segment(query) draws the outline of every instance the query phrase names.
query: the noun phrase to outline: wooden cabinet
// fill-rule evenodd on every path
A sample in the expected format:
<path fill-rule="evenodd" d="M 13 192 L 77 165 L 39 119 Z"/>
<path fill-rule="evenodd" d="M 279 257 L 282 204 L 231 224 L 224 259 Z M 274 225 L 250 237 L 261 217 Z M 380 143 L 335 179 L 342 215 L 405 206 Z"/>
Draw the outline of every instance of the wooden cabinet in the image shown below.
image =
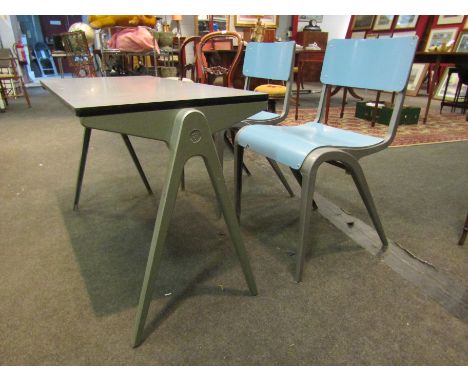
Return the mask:
<path fill-rule="evenodd" d="M 305 47 L 315 42 L 325 51 L 327 45 L 328 37 L 328 33 L 320 31 L 304 31 L 297 33 L 297 43 Z M 304 81 L 311 81 L 315 82 L 319 81 L 322 65 L 314 63 L 305 63 L 303 73 L 304 77 Z"/>

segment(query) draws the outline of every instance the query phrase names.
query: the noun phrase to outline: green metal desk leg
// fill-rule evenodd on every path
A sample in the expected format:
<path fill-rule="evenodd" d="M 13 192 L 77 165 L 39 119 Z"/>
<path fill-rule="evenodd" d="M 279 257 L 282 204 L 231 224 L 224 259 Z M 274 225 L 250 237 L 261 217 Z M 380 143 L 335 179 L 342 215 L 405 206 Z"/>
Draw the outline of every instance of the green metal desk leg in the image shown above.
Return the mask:
<path fill-rule="evenodd" d="M 145 174 L 141 165 L 134 149 L 129 138 L 127 134 L 121 134 L 122 137 L 127 148 L 141 178 L 149 194 L 152 195 L 153 193 Z"/>
<path fill-rule="evenodd" d="M 170 220 L 175 204 L 184 164 L 190 157 L 197 156 L 203 157 L 220 205 L 224 214 L 226 222 L 244 273 L 248 285 L 252 295 L 256 295 L 257 291 L 254 278 L 247 258 L 245 249 L 235 215 L 233 204 L 229 200 L 220 163 L 205 116 L 199 111 L 192 109 L 184 109 L 179 112 L 175 119 L 170 144 L 170 157 L 163 190 L 157 215 L 142 288 L 136 317 L 133 346 L 135 347 L 141 344 L 144 327 L 152 295 L 155 279 L 156 279 L 162 256 L 164 244 Z"/>
<path fill-rule="evenodd" d="M 77 210 L 79 202 L 82 184 L 86 163 L 89 144 L 91 133 L 92 128 L 88 128 L 84 127 L 84 133 L 82 151 L 79 168 L 76 187 L 74 203 L 74 210 Z"/>

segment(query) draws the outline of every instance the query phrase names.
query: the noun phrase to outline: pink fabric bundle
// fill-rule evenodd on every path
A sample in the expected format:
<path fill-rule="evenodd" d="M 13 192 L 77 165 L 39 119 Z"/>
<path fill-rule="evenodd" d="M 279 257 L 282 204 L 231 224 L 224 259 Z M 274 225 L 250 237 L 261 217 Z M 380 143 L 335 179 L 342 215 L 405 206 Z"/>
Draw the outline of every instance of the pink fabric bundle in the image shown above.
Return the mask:
<path fill-rule="evenodd" d="M 159 48 L 157 42 L 153 38 L 150 31 L 145 28 L 141 27 L 131 28 L 124 29 L 113 34 L 109 42 L 109 47 L 114 49 L 118 49 L 122 51 L 133 52 L 140 52 L 153 49 L 153 43 L 158 54 L 159 52 Z"/>

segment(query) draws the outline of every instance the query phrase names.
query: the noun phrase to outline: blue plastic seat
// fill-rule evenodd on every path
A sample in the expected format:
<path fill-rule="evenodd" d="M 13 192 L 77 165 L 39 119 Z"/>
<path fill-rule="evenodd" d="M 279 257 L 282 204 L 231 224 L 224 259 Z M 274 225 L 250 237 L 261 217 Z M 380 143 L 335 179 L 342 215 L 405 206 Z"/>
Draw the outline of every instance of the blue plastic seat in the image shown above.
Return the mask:
<path fill-rule="evenodd" d="M 283 104 L 281 113 L 279 114 L 268 111 L 262 111 L 248 118 L 230 129 L 231 137 L 233 143 L 238 129 L 246 125 L 263 124 L 273 125 L 282 122 L 288 115 L 291 100 L 294 75 L 293 69 L 295 54 L 295 41 L 289 42 L 262 43 L 254 42 L 250 42 L 246 48 L 243 70 L 243 74 L 245 78 L 244 89 L 250 89 L 251 78 L 256 78 L 271 81 L 283 81 L 286 85 L 286 93 L 283 99 Z M 277 163 L 266 155 L 267 159 L 274 171 L 291 197 L 294 196 L 293 191 Z M 244 169 L 249 176 L 250 172 L 243 163 Z M 226 138 L 226 142 L 232 147 L 232 143 Z"/>
<path fill-rule="evenodd" d="M 416 37 L 407 38 L 366 40 L 362 39 L 333 40 L 329 42 L 325 55 L 321 76 L 323 87 L 318 109 L 318 114 L 315 121 L 297 126 L 275 126 L 261 122 L 243 127 L 236 136 L 235 149 L 236 210 L 240 217 L 242 181 L 241 170 L 244 147 L 257 152 L 272 160 L 290 167 L 302 187 L 301 200 L 300 235 L 295 277 L 297 282 L 301 281 L 305 256 L 309 249 L 310 223 L 316 175 L 318 169 L 322 163 L 327 162 L 345 169 L 351 174 L 384 247 L 388 245 L 386 237 L 363 172 L 359 162 L 360 158 L 377 152 L 387 147 L 395 137 L 408 79 L 418 41 Z M 338 86 L 397 92 L 394 108 L 387 133 L 384 139 L 336 128 L 320 123 L 325 113 L 325 98 L 332 85 Z"/>

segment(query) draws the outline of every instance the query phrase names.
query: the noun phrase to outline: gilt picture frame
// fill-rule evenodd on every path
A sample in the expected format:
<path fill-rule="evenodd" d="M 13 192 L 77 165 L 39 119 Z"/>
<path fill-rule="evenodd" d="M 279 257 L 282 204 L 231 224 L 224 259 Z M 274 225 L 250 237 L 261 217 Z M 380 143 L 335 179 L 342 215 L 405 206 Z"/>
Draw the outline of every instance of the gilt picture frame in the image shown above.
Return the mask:
<path fill-rule="evenodd" d="M 235 15 L 235 27 L 254 27 L 257 22 L 258 16 L 254 15 Z M 274 15 L 261 16 L 261 20 L 262 24 L 264 24 L 266 28 L 277 28 L 279 20 L 278 16 Z"/>
<path fill-rule="evenodd" d="M 394 15 L 378 15 L 375 20 L 373 28 L 374 31 L 377 31 L 390 30 L 394 19 Z"/>
<path fill-rule="evenodd" d="M 371 29 L 374 21 L 375 16 L 371 15 L 356 15 L 355 17 L 354 15 L 352 30 L 354 31 L 367 30 Z"/>
<path fill-rule="evenodd" d="M 406 90 L 406 95 L 411 96 L 417 96 L 419 92 L 421 86 L 427 74 L 428 69 L 430 64 L 415 63 L 417 64 L 413 64 L 411 70 Z"/>
<path fill-rule="evenodd" d="M 459 36 L 455 45 L 455 50 L 453 51 L 460 53 L 468 53 L 468 31 L 461 31 Z"/>
<path fill-rule="evenodd" d="M 439 15 L 437 21 L 437 25 L 457 24 L 463 23 L 464 15 Z"/>
<path fill-rule="evenodd" d="M 418 20 L 418 16 L 416 15 L 399 15 L 395 27 L 395 29 L 407 29 L 414 28 L 416 25 Z"/>
<path fill-rule="evenodd" d="M 426 52 L 430 51 L 433 48 L 442 46 L 443 44 L 447 44 L 451 41 L 456 39 L 457 31 L 458 33 L 458 28 L 438 28 L 436 29 L 432 29 L 428 37 L 425 49 Z M 453 46 L 447 50 L 447 51 L 451 51 L 453 48 Z"/>

